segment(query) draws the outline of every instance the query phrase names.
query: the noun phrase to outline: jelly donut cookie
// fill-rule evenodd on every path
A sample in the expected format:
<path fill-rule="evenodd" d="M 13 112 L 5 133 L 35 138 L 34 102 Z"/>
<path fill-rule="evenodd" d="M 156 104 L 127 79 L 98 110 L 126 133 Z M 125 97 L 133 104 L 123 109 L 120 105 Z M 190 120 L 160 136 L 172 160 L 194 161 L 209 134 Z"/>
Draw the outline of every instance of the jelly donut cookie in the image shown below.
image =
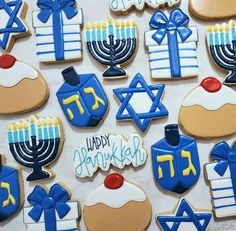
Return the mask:
<path fill-rule="evenodd" d="M 86 197 L 85 206 L 83 210 L 83 215 L 86 226 L 89 231 L 144 231 L 148 226 L 151 220 L 152 210 L 150 202 L 145 193 L 142 189 L 135 185 L 129 182 L 124 180 L 122 176 L 118 174 L 109 174 L 105 179 L 103 184 L 99 186 Z"/>
<path fill-rule="evenodd" d="M 189 8 L 192 13 L 197 17 L 207 20 L 224 18 L 234 16 L 236 15 L 236 1 L 234 0 L 223 0 L 225 1 L 220 0 L 216 1 L 217 0 L 190 0 L 189 3 Z"/>
<path fill-rule="evenodd" d="M 21 0 L 13 1 L 15 0 L 0 0 L 0 17 L 1 21 L 0 28 L 0 47 L 4 50 L 10 51 L 14 44 L 16 39 L 20 37 L 23 37 L 27 35 L 30 35 L 30 32 L 24 21 L 27 9 L 27 4 Z"/>
<path fill-rule="evenodd" d="M 17 122 L 18 123 L 9 124 L 8 129 L 8 140 L 10 151 L 16 161 L 23 166 L 27 167 L 32 169 L 32 171 L 26 180 L 29 181 L 33 181 L 40 180 L 53 177 L 55 174 L 46 167 L 54 162 L 59 156 L 62 150 L 63 145 L 65 140 L 63 127 L 60 121 L 57 117 L 40 117 L 38 118 L 32 115 L 28 120 Z"/>
<path fill-rule="evenodd" d="M 4 221 L 5 219 L 9 218 L 14 215 L 17 211 L 21 209 L 24 203 L 24 190 L 23 185 L 24 187 L 23 180 L 21 170 L 20 168 L 7 166 L 4 156 L 0 156 L 0 209 L 0 222 Z"/>
<path fill-rule="evenodd" d="M 46 82 L 38 71 L 29 65 L 17 60 L 11 55 L 6 54 L 1 56 L 0 57 L 0 114 L 16 114 L 28 112 L 33 110 L 39 107 L 45 103 L 48 99 L 49 95 L 49 90 Z"/>
<path fill-rule="evenodd" d="M 134 8 L 141 11 L 142 10 L 143 10 L 146 5 L 152 8 L 157 8 L 165 6 L 172 7 L 180 3 L 181 0 L 110 0 L 110 7 L 112 11 L 119 13 L 125 14 L 127 13 Z"/>
<path fill-rule="evenodd" d="M 226 86 L 221 84 L 216 78 L 212 77 L 208 77 L 201 82 L 200 86 L 197 87 L 185 97 L 179 112 L 179 122 L 182 127 L 187 133 L 196 137 L 203 138 L 211 138 L 224 136 L 229 135 L 236 133 L 236 124 L 234 121 L 236 117 L 236 95 L 235 91 L 230 88 Z"/>

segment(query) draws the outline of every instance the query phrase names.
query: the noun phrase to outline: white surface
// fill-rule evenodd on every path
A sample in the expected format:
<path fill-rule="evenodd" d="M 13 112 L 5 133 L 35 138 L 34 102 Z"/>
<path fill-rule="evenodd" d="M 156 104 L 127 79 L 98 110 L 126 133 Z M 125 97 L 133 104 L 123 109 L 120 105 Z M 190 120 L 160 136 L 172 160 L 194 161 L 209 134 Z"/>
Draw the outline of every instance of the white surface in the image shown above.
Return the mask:
<path fill-rule="evenodd" d="M 117 17 L 113 15 L 114 18 L 134 19 L 138 22 L 140 37 L 139 50 L 133 63 L 125 68 L 129 74 L 128 80 L 110 81 L 103 82 L 107 94 L 111 102 L 110 109 L 106 119 L 100 128 L 88 129 L 76 129 L 69 125 L 57 101 L 56 92 L 63 82 L 60 72 L 65 68 L 73 64 L 79 73 L 95 72 L 102 82 L 102 73 L 105 69 L 98 64 L 89 56 L 85 46 L 84 59 L 82 62 L 73 62 L 47 65 L 39 64 L 36 56 L 35 47 L 36 40 L 34 35 L 20 39 L 19 38 L 12 50 L 12 54 L 17 56 L 18 59 L 30 64 L 40 70 L 49 84 L 51 95 L 47 104 L 43 107 L 35 112 L 41 115 L 55 115 L 61 118 L 64 124 L 66 139 L 63 151 L 58 161 L 52 167 L 56 175 L 54 180 L 40 182 L 50 186 L 59 181 L 64 182 L 72 191 L 72 201 L 79 200 L 83 208 L 85 199 L 89 192 L 102 183 L 107 173 L 98 172 L 92 179 L 79 179 L 74 176 L 72 162 L 73 152 L 74 148 L 84 141 L 85 137 L 93 135 L 105 134 L 109 132 L 118 133 L 122 133 L 127 137 L 131 134 L 137 132 L 132 122 L 116 122 L 115 117 L 118 108 L 118 104 L 115 99 L 112 92 L 113 88 L 124 87 L 128 86 L 133 76 L 138 72 L 142 73 L 148 83 L 154 82 L 158 84 L 158 81 L 151 81 L 149 69 L 148 56 L 147 52 L 144 47 L 144 32 L 150 29 L 148 23 L 153 12 L 151 9 L 146 9 L 143 13 L 135 11 L 126 16 Z M 184 98 L 189 92 L 199 84 L 201 80 L 207 76 L 218 76 L 223 81 L 222 77 L 227 74 L 221 71 L 215 64 L 211 64 L 206 47 L 205 39 L 209 22 L 198 21 L 193 15 L 189 25 L 199 25 L 200 40 L 198 44 L 198 51 L 200 70 L 200 74 L 199 78 L 181 81 L 166 82 L 165 96 L 163 98 L 163 102 L 169 111 L 169 117 L 161 120 L 153 121 L 146 135 L 142 134 L 145 147 L 149 154 L 147 162 L 145 166 L 135 169 L 128 167 L 123 171 L 117 171 L 123 174 L 125 178 L 138 182 L 147 193 L 153 207 L 152 223 L 147 231 L 154 231 L 159 230 L 155 220 L 155 212 L 161 213 L 172 210 L 177 203 L 181 195 L 160 190 L 154 181 L 151 163 L 150 152 L 151 145 L 162 139 L 164 134 L 163 129 L 165 125 L 172 123 L 177 123 L 179 109 Z M 195 208 L 212 209 L 211 203 L 210 190 L 203 177 L 203 165 L 209 162 L 209 154 L 215 143 L 223 140 L 221 138 L 208 141 L 198 140 L 199 155 L 202 168 L 200 179 L 192 189 L 186 193 L 186 198 Z M 97 1 L 87 0 L 80 0 L 79 7 L 83 8 L 85 23 L 104 20 L 111 15 L 109 8 L 109 0 L 101 0 Z M 16 164 L 9 150 L 7 142 L 7 124 L 14 121 L 27 118 L 30 114 L 11 117 L 0 116 L 0 153 L 5 154 L 8 160 L 9 164 Z M 23 210 L 11 219 L 0 224 L 0 230 L 7 231 L 15 230 L 20 231 L 26 230 L 23 220 Z M 210 226 L 210 230 L 219 231 L 236 231 L 236 221 L 233 219 L 216 221 L 212 219 Z M 34 0 L 26 0 L 29 4 L 29 11 L 26 20 L 32 31 L 31 20 L 31 9 L 38 10 Z M 33 188 L 37 183 L 29 183 L 24 181 L 26 197 L 32 192 Z M 189 14 L 187 5 L 188 1 L 183 0 L 181 6 L 182 9 Z M 31 169 L 23 168 L 23 175 L 25 180 Z M 232 136 L 224 139 L 231 144 L 236 136 Z M 81 223 L 81 230 L 86 231 L 83 221 Z M 215 25 L 216 21 L 210 23 Z"/>

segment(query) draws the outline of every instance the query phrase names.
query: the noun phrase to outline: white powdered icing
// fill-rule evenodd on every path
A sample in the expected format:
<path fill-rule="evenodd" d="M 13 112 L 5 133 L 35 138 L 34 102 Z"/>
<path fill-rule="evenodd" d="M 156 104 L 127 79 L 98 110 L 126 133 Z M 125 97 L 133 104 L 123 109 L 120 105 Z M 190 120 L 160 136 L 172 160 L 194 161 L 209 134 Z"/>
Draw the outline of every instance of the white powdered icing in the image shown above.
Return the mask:
<path fill-rule="evenodd" d="M 16 85 L 22 80 L 26 78 L 32 79 L 36 79 L 38 77 L 38 73 L 34 68 L 29 65 L 26 64 L 19 61 L 16 61 L 13 67 L 6 69 L 0 68 L 0 86 L 7 87 L 12 87 Z"/>
<path fill-rule="evenodd" d="M 227 104 L 231 104 L 236 105 L 236 95 L 235 91 L 228 87 L 223 85 L 221 89 L 217 92 L 213 93 L 207 92 L 204 88 L 200 86 L 195 89 L 187 95 L 183 102 L 182 106 L 188 107 L 192 106 L 197 105 L 201 106 L 208 110 L 216 110 Z"/>
<path fill-rule="evenodd" d="M 85 202 L 86 207 L 87 206 L 92 206 L 101 203 L 113 208 L 120 208 L 124 206 L 127 203 L 131 201 L 142 202 L 146 200 L 146 196 L 143 190 L 138 187 L 135 185 L 125 181 L 122 187 L 118 189 L 113 190 L 105 187 L 104 184 L 101 185 L 89 194 Z"/>

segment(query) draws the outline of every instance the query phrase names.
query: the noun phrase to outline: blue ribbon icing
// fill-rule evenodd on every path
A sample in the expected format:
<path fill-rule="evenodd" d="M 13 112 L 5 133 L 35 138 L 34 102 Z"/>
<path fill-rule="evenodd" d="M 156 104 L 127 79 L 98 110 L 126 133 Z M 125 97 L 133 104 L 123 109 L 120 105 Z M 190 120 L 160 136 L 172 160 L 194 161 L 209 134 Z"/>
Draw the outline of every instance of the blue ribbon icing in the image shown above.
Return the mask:
<path fill-rule="evenodd" d="M 151 28 L 158 30 L 153 34 L 152 38 L 160 45 L 167 35 L 168 41 L 169 52 L 170 64 L 171 76 L 174 77 L 181 77 L 180 57 L 179 54 L 178 37 L 176 36 L 179 36 L 182 42 L 184 42 L 191 36 L 192 32 L 187 26 L 189 22 L 189 17 L 185 14 L 184 14 L 182 10 L 178 8 L 175 8 L 171 13 L 169 19 L 166 16 L 162 11 L 156 11 L 152 17 L 149 24 Z"/>
<path fill-rule="evenodd" d="M 221 176 L 223 176 L 225 173 L 228 167 L 229 167 L 231 175 L 231 179 L 234 193 L 235 200 L 236 202 L 236 144 L 233 145 L 232 150 L 230 147 L 226 142 L 221 142 L 216 145 L 215 146 L 210 154 L 212 159 L 218 161 L 218 162 L 214 168 L 215 171 Z"/>
<path fill-rule="evenodd" d="M 63 23 L 62 12 L 63 10 L 68 20 L 69 19 L 73 18 L 78 12 L 77 8 L 72 7 L 76 4 L 76 0 L 38 0 L 37 4 L 41 11 L 37 16 L 40 21 L 44 23 L 46 23 L 52 14 L 53 32 L 54 42 L 55 52 L 55 56 L 56 60 L 64 60 L 64 47 L 63 28 Z"/>
<path fill-rule="evenodd" d="M 45 230 L 48 231 L 56 231 L 57 229 L 56 218 L 56 211 L 60 219 L 63 219 L 69 212 L 71 208 L 69 206 L 66 202 L 70 199 L 69 193 L 62 186 L 58 184 L 54 184 L 56 185 L 53 185 L 48 194 L 46 191 L 43 187 L 37 185 L 34 189 L 32 193 L 28 196 L 27 201 L 33 206 L 32 210 L 27 214 L 36 222 L 40 222 L 39 221 L 42 215 L 43 212 L 44 214 Z"/>

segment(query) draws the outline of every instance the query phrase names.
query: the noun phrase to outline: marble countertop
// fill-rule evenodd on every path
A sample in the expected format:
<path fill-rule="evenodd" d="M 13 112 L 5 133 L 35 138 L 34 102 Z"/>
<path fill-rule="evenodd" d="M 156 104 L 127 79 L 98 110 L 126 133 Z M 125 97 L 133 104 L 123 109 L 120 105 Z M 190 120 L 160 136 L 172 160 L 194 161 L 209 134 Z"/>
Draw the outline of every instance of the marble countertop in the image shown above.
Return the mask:
<path fill-rule="evenodd" d="M 87 194 L 97 186 L 103 182 L 104 178 L 108 173 L 99 171 L 90 179 L 79 179 L 75 177 L 73 173 L 72 160 L 74 148 L 84 141 L 85 137 L 97 134 L 116 133 L 121 133 L 127 137 L 131 134 L 137 131 L 131 122 L 116 122 L 115 116 L 118 109 L 118 105 L 113 95 L 113 89 L 119 87 L 127 86 L 135 74 L 139 72 L 143 75 L 148 83 L 154 82 L 150 77 L 148 58 L 147 51 L 144 46 L 144 32 L 149 29 L 148 23 L 154 10 L 147 9 L 143 12 L 138 12 L 134 11 L 126 16 L 120 16 L 112 15 L 109 9 L 109 0 L 103 0 L 96 1 L 88 0 L 79 0 L 79 7 L 83 8 L 84 16 L 84 24 L 91 22 L 102 20 L 106 20 L 111 15 L 115 18 L 127 18 L 136 20 L 138 26 L 140 37 L 139 47 L 137 55 L 133 63 L 125 68 L 129 74 L 128 80 L 108 81 L 103 81 L 102 78 L 103 67 L 96 63 L 88 54 L 85 46 L 84 49 L 84 59 L 81 61 L 47 65 L 38 63 L 35 50 L 35 36 L 31 21 L 31 14 L 32 10 L 37 8 L 34 0 L 27 0 L 29 7 L 26 19 L 27 23 L 31 29 L 32 35 L 18 40 L 13 48 L 11 53 L 21 60 L 39 69 L 49 84 L 50 92 L 50 97 L 48 103 L 41 108 L 33 112 L 33 114 L 44 115 L 56 115 L 62 119 L 65 129 L 66 141 L 61 155 L 57 162 L 52 165 L 52 170 L 56 173 L 56 177 L 51 180 L 39 182 L 49 187 L 56 182 L 64 182 L 72 191 L 72 199 L 80 202 L 82 209 Z M 155 213 L 160 213 L 172 210 L 175 206 L 181 196 L 160 190 L 154 181 L 152 172 L 150 146 L 162 138 L 164 134 L 163 129 L 165 125 L 178 122 L 178 112 L 182 101 L 186 94 L 194 88 L 204 77 L 211 76 L 222 77 L 226 74 L 218 69 L 210 60 L 208 56 L 205 41 L 208 23 L 196 19 L 195 17 L 191 16 L 190 25 L 197 25 L 199 30 L 198 57 L 199 55 L 200 74 L 199 78 L 175 82 L 167 82 L 163 102 L 169 111 L 169 117 L 166 119 L 158 120 L 152 123 L 147 133 L 142 135 L 145 147 L 148 153 L 148 159 L 145 166 L 136 169 L 128 167 L 121 171 L 112 168 L 110 172 L 116 171 L 122 173 L 126 179 L 133 180 L 139 184 L 147 193 L 153 207 L 153 213 L 152 222 L 149 227 L 148 231 L 160 230 L 155 221 Z M 102 82 L 110 101 L 110 110 L 103 124 L 99 128 L 81 129 L 76 129 L 69 125 L 59 105 L 55 94 L 63 82 L 61 71 L 72 64 L 75 67 L 78 73 L 95 73 Z M 209 154 L 214 144 L 223 140 L 219 139 L 206 141 L 198 140 L 198 145 L 201 165 L 202 169 L 200 178 L 195 186 L 184 195 L 195 208 L 212 209 L 210 194 L 210 190 L 204 178 L 204 174 L 203 165 L 209 162 Z M 17 165 L 9 151 L 7 140 L 7 124 L 18 120 L 27 118 L 31 114 L 25 114 L 27 115 L 0 117 L 0 153 L 6 155 L 9 164 Z M 11 231 L 17 228 L 18 231 L 26 230 L 23 220 L 23 209 L 15 217 L 0 224 L 0 230 Z M 236 222 L 234 219 L 222 220 L 216 220 L 212 219 L 209 230 L 230 231 L 236 230 Z M 29 183 L 24 181 L 25 191 L 25 197 L 29 195 L 36 183 Z M 189 15 L 188 6 L 188 1 L 182 0 L 181 8 Z M 22 167 L 24 180 L 31 171 Z M 80 223 L 81 230 L 85 231 L 86 229 L 82 219 Z M 234 136 L 226 138 L 226 141 L 233 142 Z M 25 205 L 29 205 L 26 201 Z"/>

